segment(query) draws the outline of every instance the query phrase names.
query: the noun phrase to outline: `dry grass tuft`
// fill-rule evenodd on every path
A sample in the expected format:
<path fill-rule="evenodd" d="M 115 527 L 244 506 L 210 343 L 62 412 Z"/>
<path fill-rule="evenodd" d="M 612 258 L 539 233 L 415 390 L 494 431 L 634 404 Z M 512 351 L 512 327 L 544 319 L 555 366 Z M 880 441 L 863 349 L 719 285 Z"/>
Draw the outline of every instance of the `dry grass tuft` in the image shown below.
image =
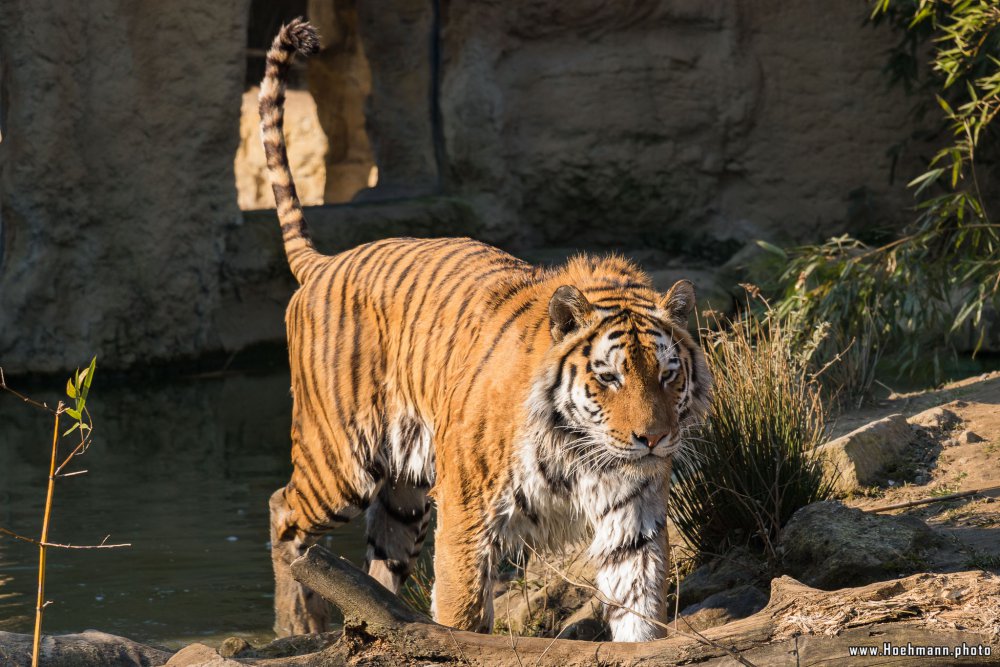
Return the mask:
<path fill-rule="evenodd" d="M 702 330 L 706 356 L 715 378 L 714 400 L 706 424 L 692 435 L 689 453 L 675 461 L 670 507 L 671 518 L 688 544 L 704 555 L 724 553 L 729 547 L 748 544 L 764 551 L 771 563 L 777 563 L 776 542 L 781 528 L 798 508 L 829 497 L 831 488 L 811 450 L 823 441 L 825 416 L 819 380 L 811 370 L 811 358 L 826 334 L 822 329 L 813 333 L 812 340 L 804 346 L 793 343 L 801 338 L 790 334 L 768 308 L 761 315 L 748 308 L 745 315 L 733 322 L 711 315 L 712 330 Z"/>

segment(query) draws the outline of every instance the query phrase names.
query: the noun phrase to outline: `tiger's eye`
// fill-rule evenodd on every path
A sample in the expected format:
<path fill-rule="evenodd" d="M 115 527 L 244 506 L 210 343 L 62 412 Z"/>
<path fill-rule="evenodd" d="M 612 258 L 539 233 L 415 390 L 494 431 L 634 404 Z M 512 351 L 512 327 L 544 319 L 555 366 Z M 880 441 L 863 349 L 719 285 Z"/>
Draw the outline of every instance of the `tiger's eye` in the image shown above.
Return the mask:
<path fill-rule="evenodd" d="M 613 373 L 601 373 L 597 378 L 604 384 L 609 385 L 617 383 L 617 376 Z"/>
<path fill-rule="evenodd" d="M 665 374 L 661 379 L 661 383 L 665 385 L 671 383 L 677 379 L 678 375 L 678 370 L 673 370 Z"/>

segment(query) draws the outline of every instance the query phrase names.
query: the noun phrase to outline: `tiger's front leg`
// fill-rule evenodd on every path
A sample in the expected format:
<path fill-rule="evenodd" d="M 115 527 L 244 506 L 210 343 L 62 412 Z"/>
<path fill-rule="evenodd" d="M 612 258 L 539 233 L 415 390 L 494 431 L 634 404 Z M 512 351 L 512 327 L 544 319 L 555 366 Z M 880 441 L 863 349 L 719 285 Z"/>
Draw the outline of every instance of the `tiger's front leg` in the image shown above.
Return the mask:
<path fill-rule="evenodd" d="M 485 536 L 481 513 L 453 503 L 439 507 L 435 543 L 434 566 L 435 579 L 432 595 L 432 609 L 434 620 L 444 625 L 464 630 L 489 633 L 493 627 L 492 568 L 494 559 L 490 557 L 491 546 Z"/>
<path fill-rule="evenodd" d="M 613 603 L 605 607 L 614 642 L 635 642 L 656 639 L 664 635 L 664 629 L 653 621 L 665 623 L 667 610 L 666 597 L 669 572 L 669 560 L 665 499 L 660 493 L 643 493 L 636 499 L 619 506 L 612 501 L 605 504 L 605 513 L 592 519 L 594 526 L 594 538 L 589 551 L 597 563 L 596 584 L 601 593 Z"/>

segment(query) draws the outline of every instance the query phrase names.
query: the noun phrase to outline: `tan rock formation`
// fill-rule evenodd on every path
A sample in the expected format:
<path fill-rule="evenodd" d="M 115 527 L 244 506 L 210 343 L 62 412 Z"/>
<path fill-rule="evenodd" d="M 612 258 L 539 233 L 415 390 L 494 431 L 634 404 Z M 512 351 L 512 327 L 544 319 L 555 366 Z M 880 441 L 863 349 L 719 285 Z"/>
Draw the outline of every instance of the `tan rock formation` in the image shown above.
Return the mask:
<path fill-rule="evenodd" d="M 320 205 L 324 203 L 327 175 L 326 157 L 328 152 L 328 139 L 320 124 L 315 103 L 309 91 L 290 90 L 286 92 L 285 117 L 285 132 L 290 164 L 294 174 L 298 196 L 304 205 Z M 267 172 L 266 161 L 260 136 L 257 100 L 259 89 L 255 87 L 243 94 L 240 124 L 240 144 L 234 160 L 234 168 L 239 207 L 243 210 L 274 208 L 274 201 Z"/>
<path fill-rule="evenodd" d="M 820 238 L 877 221 L 901 219 L 912 198 L 903 185 L 922 163 L 914 151 L 902 155 L 892 183 L 887 148 L 907 138 L 906 118 L 910 103 L 899 90 L 889 91 L 882 71 L 894 34 L 862 25 L 868 9 L 855 2 L 811 3 L 650 0 L 633 2 L 536 0 L 511 5 L 456 0 L 443 13 L 441 99 L 447 186 L 478 197 L 486 218 L 499 227 L 515 227 L 520 242 L 560 243 L 583 236 L 592 242 L 620 245 L 624 237 L 642 238 L 644 243 L 706 252 L 719 245 L 717 239 Z"/>
<path fill-rule="evenodd" d="M 56 371 L 86 363 L 96 353 L 105 369 L 193 355 L 219 347 L 210 319 L 220 302 L 220 278 L 226 228 L 240 222 L 231 165 L 239 137 L 239 110 L 245 61 L 247 2 L 213 3 L 189 0 L 166 3 L 122 3 L 112 0 L 85 2 L 0 3 L 0 56 L 4 134 L 0 149 L 0 361 L 7 370 Z"/>

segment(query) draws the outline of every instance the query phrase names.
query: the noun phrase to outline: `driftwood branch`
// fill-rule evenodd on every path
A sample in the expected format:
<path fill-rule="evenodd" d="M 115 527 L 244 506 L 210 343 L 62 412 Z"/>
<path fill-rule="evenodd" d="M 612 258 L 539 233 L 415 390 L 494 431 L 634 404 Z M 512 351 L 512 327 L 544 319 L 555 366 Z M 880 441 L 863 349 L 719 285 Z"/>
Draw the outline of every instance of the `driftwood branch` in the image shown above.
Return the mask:
<path fill-rule="evenodd" d="M 408 624 L 432 624 L 431 620 L 409 608 L 397 597 L 347 560 L 336 556 L 322 547 L 314 547 L 291 563 L 291 572 L 296 579 L 340 609 L 345 618 L 345 624 L 352 625 L 366 624 L 373 629 L 397 630 Z"/>

